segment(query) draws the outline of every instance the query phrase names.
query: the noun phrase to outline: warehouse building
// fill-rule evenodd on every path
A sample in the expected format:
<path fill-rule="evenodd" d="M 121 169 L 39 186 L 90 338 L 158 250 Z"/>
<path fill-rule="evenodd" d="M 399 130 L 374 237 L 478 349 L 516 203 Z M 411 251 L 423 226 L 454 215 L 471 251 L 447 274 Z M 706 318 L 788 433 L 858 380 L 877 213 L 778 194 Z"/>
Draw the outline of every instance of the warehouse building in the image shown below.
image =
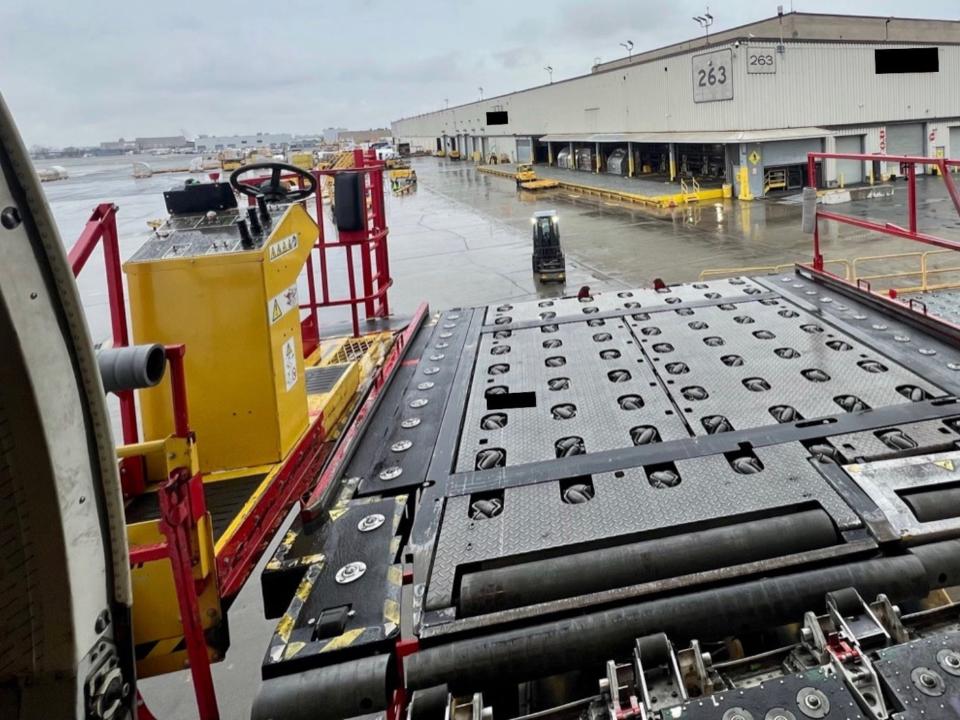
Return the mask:
<path fill-rule="evenodd" d="M 538 162 L 591 173 L 609 173 L 669 182 L 696 179 L 701 185 L 732 184 L 735 195 L 746 199 L 800 187 L 806 182 L 806 154 L 811 151 L 867 153 L 878 157 L 876 161 L 827 160 L 816 166 L 819 184 L 833 187 L 878 181 L 899 174 L 899 164 L 884 162 L 883 155 L 960 156 L 960 21 L 790 13 L 592 67 L 589 74 L 392 122 L 394 141 L 410 143 L 413 149 L 459 151 L 465 156 L 485 161 Z"/>

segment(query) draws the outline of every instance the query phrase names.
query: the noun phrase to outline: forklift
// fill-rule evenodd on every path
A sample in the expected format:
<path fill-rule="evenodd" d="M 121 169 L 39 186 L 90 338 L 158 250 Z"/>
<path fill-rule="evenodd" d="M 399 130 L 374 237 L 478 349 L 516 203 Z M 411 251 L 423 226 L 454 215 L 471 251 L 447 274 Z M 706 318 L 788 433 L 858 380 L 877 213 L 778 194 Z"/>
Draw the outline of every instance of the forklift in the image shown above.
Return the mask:
<path fill-rule="evenodd" d="M 541 282 L 565 282 L 565 257 L 560 245 L 559 220 L 556 210 L 548 210 L 535 212 L 531 219 L 533 227 L 533 242 L 532 269 L 535 279 Z"/>

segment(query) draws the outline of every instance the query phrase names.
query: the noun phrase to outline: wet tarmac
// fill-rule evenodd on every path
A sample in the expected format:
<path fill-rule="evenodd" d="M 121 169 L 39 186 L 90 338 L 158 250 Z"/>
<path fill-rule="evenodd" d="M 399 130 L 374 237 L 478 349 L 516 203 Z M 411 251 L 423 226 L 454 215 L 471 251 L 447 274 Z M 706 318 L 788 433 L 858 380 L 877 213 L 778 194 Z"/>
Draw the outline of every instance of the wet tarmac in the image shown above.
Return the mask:
<path fill-rule="evenodd" d="M 387 199 L 392 270 L 395 281 L 390 298 L 396 313 L 409 313 L 424 299 L 435 309 L 572 293 L 585 284 L 595 291 L 649 285 L 656 276 L 673 283 L 696 280 L 702 269 L 768 266 L 810 259 L 810 237 L 800 232 L 800 206 L 775 200 L 745 203 L 729 200 L 660 211 L 602 201 L 560 190 L 537 195 L 516 192 L 513 181 L 477 172 L 470 163 L 419 157 L 412 162 L 420 182 L 415 193 Z M 188 175 L 161 175 L 134 181 L 130 169 L 133 158 L 92 159 L 58 163 L 68 166 L 71 178 L 44 186 L 66 245 L 71 245 L 97 202 L 111 201 L 118 204 L 122 255 L 128 258 L 149 234 L 145 221 L 165 215 L 161 193 Z M 246 718 L 258 688 L 260 664 L 275 622 L 263 620 L 258 568 L 229 611 L 231 647 L 226 660 L 213 667 L 222 718 Z M 568 262 L 567 286 L 535 284 L 530 271 L 530 215 L 545 208 L 558 210 L 562 239 Z M 188 672 L 141 680 L 140 687 L 152 712 L 159 718 L 196 718 L 193 690 Z M 856 228 L 824 223 L 822 235 L 826 257 L 849 258 L 922 249 L 905 242 L 881 238 Z M 960 240 L 960 221 L 938 178 L 920 178 L 920 228 Z M 105 339 L 109 329 L 103 280 L 97 256 L 79 282 L 94 339 Z M 893 197 L 833 206 L 838 211 L 906 224 L 905 189 L 899 182 Z M 342 277 L 333 282 L 334 292 L 343 292 Z M 187 164 L 180 158 L 150 162 Z"/>

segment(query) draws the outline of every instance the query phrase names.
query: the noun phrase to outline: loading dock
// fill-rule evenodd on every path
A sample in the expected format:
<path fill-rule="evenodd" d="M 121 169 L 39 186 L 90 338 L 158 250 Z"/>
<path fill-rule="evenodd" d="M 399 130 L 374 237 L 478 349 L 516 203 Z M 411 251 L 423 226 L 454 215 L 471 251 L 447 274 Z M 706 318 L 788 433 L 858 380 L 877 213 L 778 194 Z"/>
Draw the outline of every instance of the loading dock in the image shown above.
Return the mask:
<path fill-rule="evenodd" d="M 553 159 L 552 165 L 561 168 L 671 183 L 681 186 L 678 190 L 702 187 L 720 187 L 725 184 L 736 185 L 738 198 L 747 199 L 759 198 L 771 192 L 800 189 L 806 180 L 806 153 L 823 151 L 825 139 L 833 136 L 834 132 L 823 128 L 793 128 L 773 131 L 591 134 L 545 135 L 539 141 L 548 146 L 548 157 Z M 861 182 L 864 174 L 851 165 L 849 182 Z M 747 192 L 740 192 L 739 187 L 746 182 Z M 818 179 L 823 181 L 823 171 L 818 169 Z M 576 162 L 571 166 L 570 158 Z"/>

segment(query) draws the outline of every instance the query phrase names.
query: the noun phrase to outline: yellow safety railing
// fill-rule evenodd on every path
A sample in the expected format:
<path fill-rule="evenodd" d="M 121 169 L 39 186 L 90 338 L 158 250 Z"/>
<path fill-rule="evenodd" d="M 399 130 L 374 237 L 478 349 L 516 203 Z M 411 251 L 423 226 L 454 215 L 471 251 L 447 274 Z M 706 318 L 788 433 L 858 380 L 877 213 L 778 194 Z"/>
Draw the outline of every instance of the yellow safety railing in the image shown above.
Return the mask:
<path fill-rule="evenodd" d="M 950 254 L 957 255 L 956 251 L 946 249 L 921 252 L 909 252 L 857 257 L 852 260 L 840 259 L 825 260 L 824 266 L 840 266 L 842 272 L 831 271 L 849 282 L 864 282 L 873 285 L 880 285 L 882 289 L 890 289 L 902 294 L 960 288 L 960 265 L 934 266 L 936 257 Z M 708 269 L 699 273 L 699 280 L 745 275 L 778 273 L 793 268 L 796 263 L 787 264 Z M 906 269 L 898 269 L 869 273 L 864 272 L 864 265 L 881 262 L 905 262 L 916 261 L 916 265 Z M 912 284 L 899 286 L 892 280 L 911 279 Z M 951 273 L 957 274 L 956 279 L 935 281 Z"/>
<path fill-rule="evenodd" d="M 776 265 L 754 266 L 734 268 L 720 268 L 703 270 L 699 275 L 698 279 L 702 281 L 710 279 L 755 274 L 771 274 L 793 269 L 797 263 L 792 262 Z M 844 259 L 824 260 L 824 266 L 839 265 L 842 270 L 842 274 L 834 272 L 837 276 L 849 281 L 853 280 L 850 261 Z"/>
<path fill-rule="evenodd" d="M 764 194 L 766 194 L 770 191 L 776 189 L 787 189 L 787 177 L 786 170 L 782 169 L 776 169 L 774 170 L 768 170 L 765 174 Z"/>
<path fill-rule="evenodd" d="M 950 273 L 960 274 L 960 265 L 941 267 L 931 267 L 931 257 L 957 253 L 952 250 L 936 250 L 921 252 L 897 253 L 857 258 L 853 260 L 854 278 L 872 283 L 908 278 L 918 279 L 917 284 L 897 287 L 892 283 L 890 289 L 894 289 L 899 293 L 913 293 L 956 288 L 960 287 L 960 277 L 951 282 L 931 283 L 931 276 L 940 276 Z M 881 261 L 908 261 L 917 260 L 917 269 L 911 269 L 878 273 L 869 275 L 857 273 L 857 268 L 865 263 Z"/>

